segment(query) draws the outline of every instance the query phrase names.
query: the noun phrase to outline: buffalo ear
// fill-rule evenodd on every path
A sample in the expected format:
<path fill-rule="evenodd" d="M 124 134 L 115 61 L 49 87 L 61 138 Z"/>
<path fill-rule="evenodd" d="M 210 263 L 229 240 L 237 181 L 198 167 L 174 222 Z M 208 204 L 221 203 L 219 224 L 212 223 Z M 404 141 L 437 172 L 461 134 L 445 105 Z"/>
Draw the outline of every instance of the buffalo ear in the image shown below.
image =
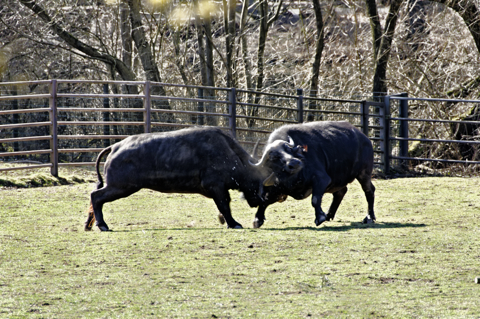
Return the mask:
<path fill-rule="evenodd" d="M 308 145 L 298 145 L 293 148 L 293 152 L 299 156 L 302 156 L 303 158 L 303 154 L 308 152 Z"/>
<path fill-rule="evenodd" d="M 273 173 L 263 181 L 263 186 L 269 187 L 267 186 L 272 186 L 274 185 L 276 181 L 276 177 L 274 173 Z"/>

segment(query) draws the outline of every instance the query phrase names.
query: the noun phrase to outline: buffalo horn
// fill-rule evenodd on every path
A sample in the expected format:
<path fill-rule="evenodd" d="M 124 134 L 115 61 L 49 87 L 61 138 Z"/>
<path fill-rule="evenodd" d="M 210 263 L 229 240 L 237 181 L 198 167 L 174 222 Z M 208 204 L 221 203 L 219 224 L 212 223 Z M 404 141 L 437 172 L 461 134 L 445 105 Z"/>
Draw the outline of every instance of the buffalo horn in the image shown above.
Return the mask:
<path fill-rule="evenodd" d="M 264 186 L 269 187 L 267 186 L 272 186 L 274 185 L 276 181 L 276 177 L 274 173 L 271 174 L 271 175 L 264 180 L 263 185 Z"/>
<path fill-rule="evenodd" d="M 259 138 L 254 146 L 253 150 L 252 155 L 253 158 L 258 160 L 257 149 L 258 151 L 258 146 L 260 142 L 260 140 Z"/>
<path fill-rule="evenodd" d="M 289 140 L 290 141 L 286 144 L 291 148 L 295 146 L 293 139 L 289 136 L 288 135 Z"/>
<path fill-rule="evenodd" d="M 249 159 L 249 163 L 250 165 L 259 167 L 262 166 L 263 163 L 265 159 L 264 159 L 266 155 L 264 154 L 262 158 L 256 163 L 255 163 L 250 160 Z"/>

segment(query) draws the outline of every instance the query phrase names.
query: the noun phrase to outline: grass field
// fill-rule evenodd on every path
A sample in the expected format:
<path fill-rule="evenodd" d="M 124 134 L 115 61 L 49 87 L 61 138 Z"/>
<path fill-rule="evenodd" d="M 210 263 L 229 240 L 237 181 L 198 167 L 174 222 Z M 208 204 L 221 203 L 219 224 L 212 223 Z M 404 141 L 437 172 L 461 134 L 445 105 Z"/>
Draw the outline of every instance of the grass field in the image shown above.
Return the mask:
<path fill-rule="evenodd" d="M 146 190 L 105 206 L 105 220 L 114 232 L 82 231 L 90 192 L 94 187 L 94 183 L 38 188 L 0 188 L 0 217 L 4 222 L 0 234 L 0 318 L 11 318 L 267 318 L 480 318 L 480 284 L 475 284 L 475 277 L 480 277 L 480 179 L 476 178 L 431 178 L 376 180 L 376 225 L 359 224 L 366 214 L 366 202 L 358 184 L 352 184 L 334 220 L 314 228 L 314 213 L 309 200 L 297 201 L 291 199 L 268 208 L 266 225 L 257 230 L 251 228 L 255 211 L 239 198 L 239 193 L 232 192 L 234 217 L 247 228 L 234 231 L 218 224 L 216 208 L 212 200 L 195 195 L 161 194 Z M 323 207 L 327 209 L 332 196 L 326 196 Z"/>

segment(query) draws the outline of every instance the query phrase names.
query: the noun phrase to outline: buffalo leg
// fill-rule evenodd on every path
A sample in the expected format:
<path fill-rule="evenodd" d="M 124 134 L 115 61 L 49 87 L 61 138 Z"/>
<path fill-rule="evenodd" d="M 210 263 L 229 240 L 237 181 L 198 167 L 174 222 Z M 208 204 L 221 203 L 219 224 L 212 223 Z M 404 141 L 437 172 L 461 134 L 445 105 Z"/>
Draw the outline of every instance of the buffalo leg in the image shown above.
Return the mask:
<path fill-rule="evenodd" d="M 333 193 L 333 200 L 327 214 L 326 219 L 328 221 L 333 220 L 337 211 L 339 206 L 348 190 L 348 189 L 349 188 L 345 187 L 340 190 Z"/>
<path fill-rule="evenodd" d="M 225 224 L 225 220 L 224 216 L 220 213 L 219 212 L 218 217 L 220 224 L 223 224 L 221 225 Z"/>
<path fill-rule="evenodd" d="M 254 229 L 255 228 L 259 228 L 263 225 L 266 218 L 265 217 L 265 213 L 267 206 L 265 205 L 260 205 L 258 208 L 253 224 Z"/>
<path fill-rule="evenodd" d="M 231 199 L 228 190 L 220 192 L 212 196 L 213 199 L 218 209 L 226 222 L 228 226 L 228 228 L 232 228 L 239 229 L 244 228 L 236 221 L 235 221 L 231 214 L 230 203 Z M 219 218 L 220 220 L 220 216 L 219 214 Z"/>
<path fill-rule="evenodd" d="M 315 210 L 315 222 L 316 226 L 318 226 L 327 220 L 327 216 L 323 211 L 321 207 L 322 199 L 326 189 L 331 181 L 327 174 L 322 176 L 315 176 L 315 181 L 312 188 L 312 205 Z"/>
<path fill-rule="evenodd" d="M 87 213 L 87 220 L 85 223 L 85 231 L 90 231 L 92 228 L 93 224 L 95 221 L 95 217 L 93 208 L 93 204 L 92 206 L 91 202 Z"/>
<path fill-rule="evenodd" d="M 102 231 L 108 231 L 109 229 L 103 218 L 103 214 L 102 209 L 104 204 L 122 198 L 127 197 L 132 194 L 138 191 L 138 188 L 120 189 L 122 188 L 109 187 L 108 185 L 100 189 L 96 190 L 91 193 L 91 203 L 93 211 L 93 217 L 96 221 L 97 227 Z M 86 223 L 93 224 L 90 215 L 89 216 Z"/>
<path fill-rule="evenodd" d="M 371 223 L 375 222 L 376 218 L 374 212 L 374 198 L 375 188 L 371 181 L 371 176 L 370 174 L 366 174 L 363 176 L 361 176 L 357 179 L 360 183 L 365 194 L 368 205 L 368 215 L 364 218 L 363 223 Z"/>

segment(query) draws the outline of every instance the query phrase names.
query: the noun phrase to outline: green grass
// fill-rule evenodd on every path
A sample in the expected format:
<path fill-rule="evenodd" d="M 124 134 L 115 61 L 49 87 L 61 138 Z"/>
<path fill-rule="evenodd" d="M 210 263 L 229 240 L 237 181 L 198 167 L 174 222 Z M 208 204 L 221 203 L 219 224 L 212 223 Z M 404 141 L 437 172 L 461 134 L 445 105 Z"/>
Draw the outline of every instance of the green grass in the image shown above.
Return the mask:
<path fill-rule="evenodd" d="M 0 233 L 0 317 L 5 318 L 241 318 L 414 318 L 477 318 L 480 311 L 480 285 L 475 284 L 475 277 L 480 276 L 480 178 L 434 178 L 375 180 L 377 224 L 365 226 L 359 222 L 366 216 L 366 202 L 357 182 L 352 184 L 334 220 L 314 228 L 314 213 L 309 200 L 297 201 L 292 199 L 268 207 L 266 224 L 259 230 L 251 229 L 254 211 L 232 191 L 234 217 L 247 228 L 240 230 L 230 230 L 218 224 L 216 208 L 212 200 L 196 195 L 162 194 L 144 190 L 127 198 L 105 205 L 105 220 L 114 232 L 82 231 L 93 183 L 39 188 L 5 188 L 0 191 L 0 216 L 4 223 Z M 323 205 L 326 211 L 331 198 L 328 194 Z"/>
<path fill-rule="evenodd" d="M 97 179 L 94 167 L 83 168 L 75 167 L 61 167 L 59 170 L 59 177 L 52 176 L 49 168 L 34 169 L 34 171 L 22 170 L 4 171 L 0 173 L 0 187 L 7 187 L 26 188 L 52 186 L 65 185 L 89 182 L 95 182 Z M 1 163 L 0 161 L 0 168 L 22 167 L 29 166 L 25 164 L 17 164 Z"/>

